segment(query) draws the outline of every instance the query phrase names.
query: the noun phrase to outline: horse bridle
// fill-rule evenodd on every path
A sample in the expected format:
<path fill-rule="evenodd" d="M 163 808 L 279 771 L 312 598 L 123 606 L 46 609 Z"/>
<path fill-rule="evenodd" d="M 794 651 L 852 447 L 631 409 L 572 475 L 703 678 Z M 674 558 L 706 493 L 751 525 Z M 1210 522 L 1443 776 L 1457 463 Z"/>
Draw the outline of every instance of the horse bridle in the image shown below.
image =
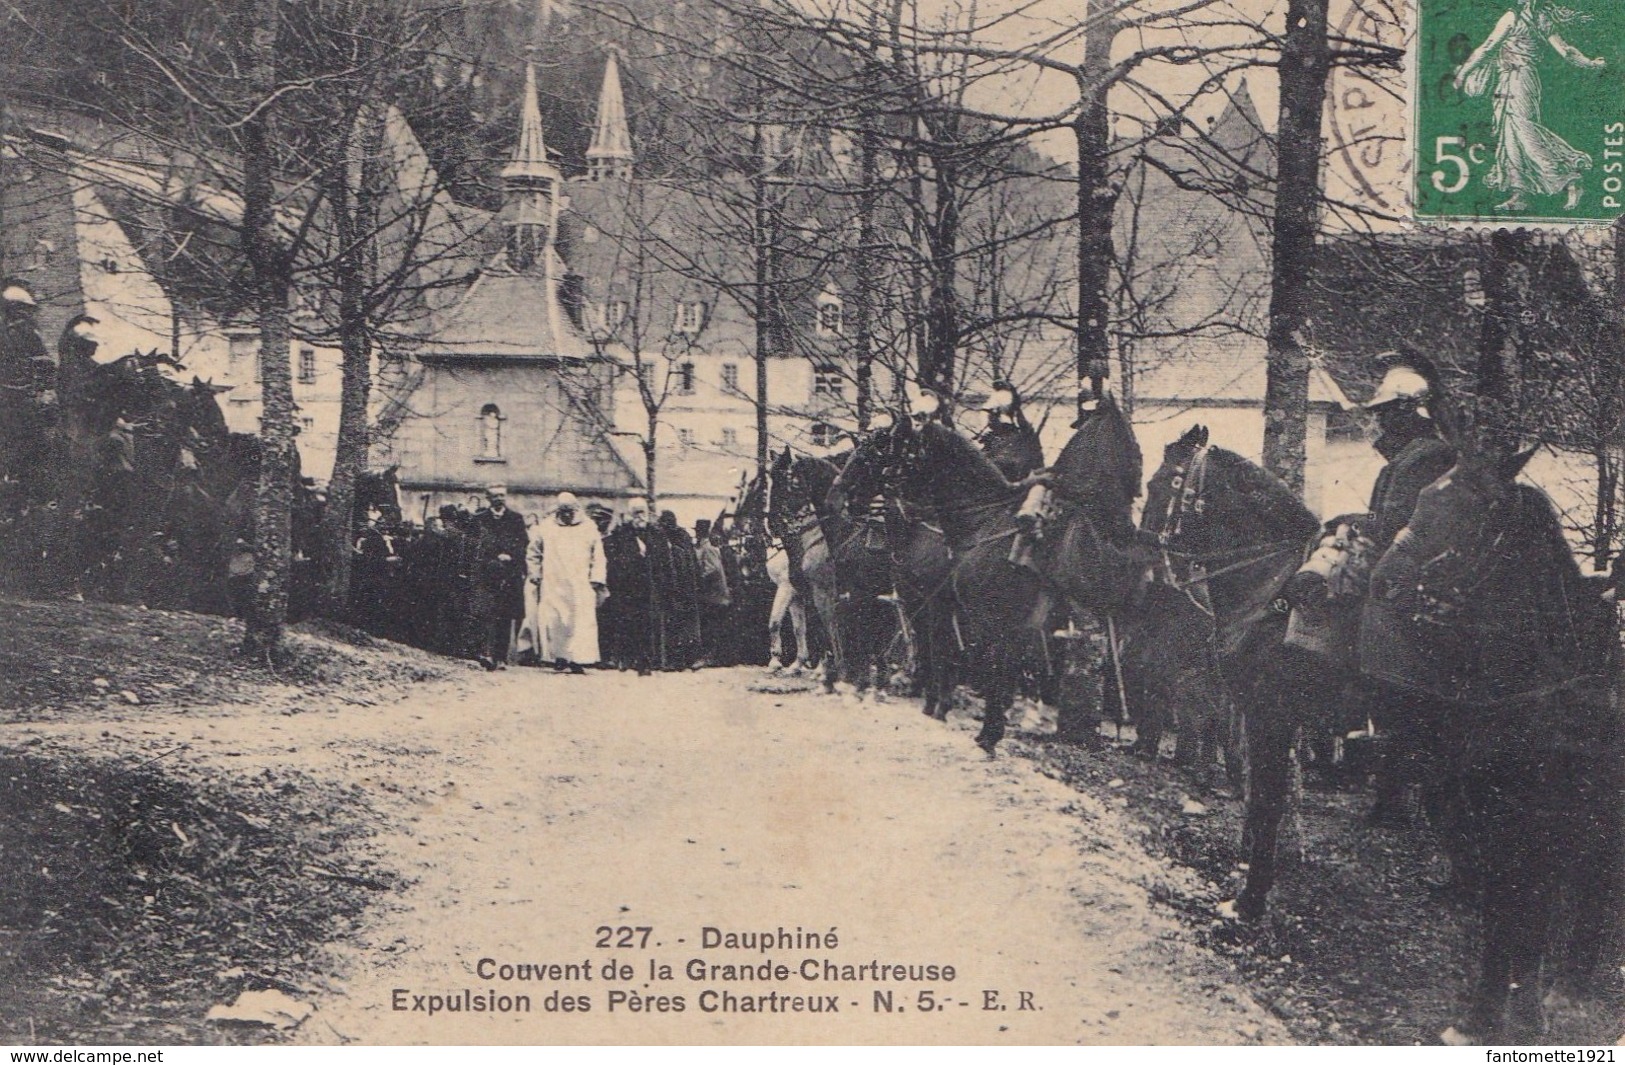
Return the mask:
<path fill-rule="evenodd" d="M 1205 509 L 1205 491 L 1210 445 L 1203 445 L 1195 450 L 1186 464 L 1175 467 L 1171 480 L 1170 495 L 1161 528 L 1156 535 L 1166 563 L 1174 542 L 1183 531 L 1186 514 L 1201 516 Z"/>

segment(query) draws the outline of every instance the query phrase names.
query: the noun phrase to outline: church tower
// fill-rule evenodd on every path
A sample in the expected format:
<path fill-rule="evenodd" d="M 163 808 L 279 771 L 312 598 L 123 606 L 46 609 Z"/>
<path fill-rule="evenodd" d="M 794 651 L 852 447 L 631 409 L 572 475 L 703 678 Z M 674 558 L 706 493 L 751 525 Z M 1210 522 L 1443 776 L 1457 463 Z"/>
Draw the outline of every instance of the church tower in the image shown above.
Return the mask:
<path fill-rule="evenodd" d="M 500 171 L 503 193 L 502 221 L 506 229 L 507 264 L 516 271 L 526 271 L 538 264 L 547 267 L 557 226 L 563 177 L 561 171 L 549 161 L 543 135 L 533 64 L 527 62 L 519 139 L 512 160 Z"/>
<path fill-rule="evenodd" d="M 597 108 L 596 124 L 591 143 L 586 153 L 588 164 L 587 178 L 591 182 L 631 179 L 634 156 L 619 72 L 617 52 L 611 48 L 608 56 Z"/>

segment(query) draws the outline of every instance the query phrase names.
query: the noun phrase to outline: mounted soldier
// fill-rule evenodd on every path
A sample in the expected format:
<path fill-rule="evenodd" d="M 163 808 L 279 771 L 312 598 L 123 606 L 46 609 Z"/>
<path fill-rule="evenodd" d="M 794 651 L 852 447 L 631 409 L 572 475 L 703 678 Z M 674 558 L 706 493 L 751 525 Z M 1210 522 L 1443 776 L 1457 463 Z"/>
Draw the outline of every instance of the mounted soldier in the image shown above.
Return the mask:
<path fill-rule="evenodd" d="M 1024 415 L 1020 394 L 1008 381 L 995 381 L 990 395 L 981 408 L 987 418 L 986 427 L 977 439 L 982 450 L 1009 482 L 1017 482 L 1045 465 L 1042 447 L 1038 434 Z"/>
<path fill-rule="evenodd" d="M 1378 357 L 1386 363 L 1384 375 L 1366 409 L 1374 414 L 1381 433 L 1373 445 L 1387 462 L 1375 481 L 1370 503 L 1371 521 L 1366 531 L 1380 556 L 1409 521 L 1421 490 L 1452 469 L 1458 459 L 1454 448 L 1444 440 L 1428 405 L 1438 392 L 1438 373 L 1429 361 L 1414 353 L 1390 352 Z"/>
<path fill-rule="evenodd" d="M 1456 449 L 1444 439 L 1430 405 L 1444 401 L 1437 371 L 1429 361 L 1414 352 L 1393 352 L 1379 357 L 1386 363 L 1383 377 L 1365 409 L 1375 415 L 1381 433 L 1373 445 L 1387 461 L 1374 483 L 1369 516 L 1363 531 L 1373 543 L 1372 558 L 1380 558 L 1409 523 L 1422 490 L 1450 471 L 1458 461 Z M 1425 783 L 1435 774 L 1416 761 L 1432 748 L 1412 732 L 1429 718 L 1426 709 L 1415 705 L 1416 697 L 1404 689 L 1368 677 L 1365 707 L 1370 718 L 1389 739 L 1378 773 L 1377 796 L 1369 817 L 1375 823 L 1403 823 L 1406 819 L 1404 797 L 1408 783 Z M 1437 822 L 1446 812 L 1435 807 L 1430 813 Z M 1430 804 L 1437 807 L 1441 797 L 1434 795 Z"/>

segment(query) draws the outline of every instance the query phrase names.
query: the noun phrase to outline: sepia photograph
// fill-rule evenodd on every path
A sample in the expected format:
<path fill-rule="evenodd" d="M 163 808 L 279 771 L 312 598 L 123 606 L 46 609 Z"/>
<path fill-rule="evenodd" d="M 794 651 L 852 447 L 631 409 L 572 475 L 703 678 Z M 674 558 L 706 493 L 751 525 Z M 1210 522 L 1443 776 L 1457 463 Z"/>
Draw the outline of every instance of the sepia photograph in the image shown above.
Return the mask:
<path fill-rule="evenodd" d="M 0 1006 L 0 1042 L 54 1062 L 73 1048 L 588 1046 L 1554 1046 L 1601 1064 L 1625 1041 L 1625 733 L 1618 596 L 1625 563 L 1625 7 L 1597 0 L 1007 0 L 0 0 Z"/>

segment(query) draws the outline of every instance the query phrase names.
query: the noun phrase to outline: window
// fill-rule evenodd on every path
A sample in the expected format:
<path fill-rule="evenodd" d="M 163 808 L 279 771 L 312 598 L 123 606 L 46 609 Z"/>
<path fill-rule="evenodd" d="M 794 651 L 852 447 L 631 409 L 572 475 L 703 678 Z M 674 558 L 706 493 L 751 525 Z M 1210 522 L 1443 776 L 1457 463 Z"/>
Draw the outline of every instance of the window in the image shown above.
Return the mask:
<path fill-rule="evenodd" d="M 1482 276 L 1477 269 L 1469 267 L 1463 273 L 1463 299 L 1467 305 L 1476 308 L 1482 308 L 1487 303 L 1487 297 L 1483 285 Z"/>
<path fill-rule="evenodd" d="M 722 447 L 731 448 L 738 446 L 738 434 L 736 429 L 730 427 L 721 430 L 721 438 L 720 443 Z"/>
<path fill-rule="evenodd" d="M 822 396 L 839 399 L 844 395 L 844 380 L 838 367 L 832 364 L 821 364 L 815 367 L 813 378 L 813 396 Z"/>
<path fill-rule="evenodd" d="M 812 443 L 818 447 L 830 447 L 834 445 L 837 435 L 835 427 L 827 423 L 819 422 L 811 425 L 810 434 Z"/>
<path fill-rule="evenodd" d="M 479 451 L 476 460 L 485 461 L 503 461 L 502 423 L 503 419 L 499 407 L 494 404 L 487 404 L 481 409 L 479 421 Z"/>
<path fill-rule="evenodd" d="M 694 447 L 695 439 L 693 428 L 684 427 L 680 427 L 677 431 L 680 444 L 685 447 Z"/>
<path fill-rule="evenodd" d="M 605 334 L 614 333 L 623 323 L 627 314 L 628 306 L 625 301 L 612 300 L 605 302 L 592 304 L 592 321 L 599 331 Z"/>
<path fill-rule="evenodd" d="M 677 390 L 679 395 L 693 395 L 695 391 L 695 367 L 694 363 L 686 361 L 678 365 L 678 385 Z"/>
<path fill-rule="evenodd" d="M 705 325 L 707 305 L 701 301 L 686 301 L 679 303 L 675 332 L 683 334 L 698 334 Z"/>
<path fill-rule="evenodd" d="M 313 432 L 315 428 L 315 419 L 310 416 L 305 416 L 300 418 L 300 424 L 302 432 L 307 433 Z"/>
<path fill-rule="evenodd" d="M 739 392 L 739 384 L 738 366 L 734 363 L 723 363 L 721 369 L 721 378 L 724 389 L 729 392 Z"/>
<path fill-rule="evenodd" d="M 298 383 L 308 385 L 314 384 L 316 380 L 316 354 L 313 348 L 304 347 L 299 350 L 298 357 Z"/>
<path fill-rule="evenodd" d="M 842 336 L 844 327 L 842 302 L 838 295 L 827 291 L 818 297 L 817 306 L 817 332 L 819 336 Z"/>

